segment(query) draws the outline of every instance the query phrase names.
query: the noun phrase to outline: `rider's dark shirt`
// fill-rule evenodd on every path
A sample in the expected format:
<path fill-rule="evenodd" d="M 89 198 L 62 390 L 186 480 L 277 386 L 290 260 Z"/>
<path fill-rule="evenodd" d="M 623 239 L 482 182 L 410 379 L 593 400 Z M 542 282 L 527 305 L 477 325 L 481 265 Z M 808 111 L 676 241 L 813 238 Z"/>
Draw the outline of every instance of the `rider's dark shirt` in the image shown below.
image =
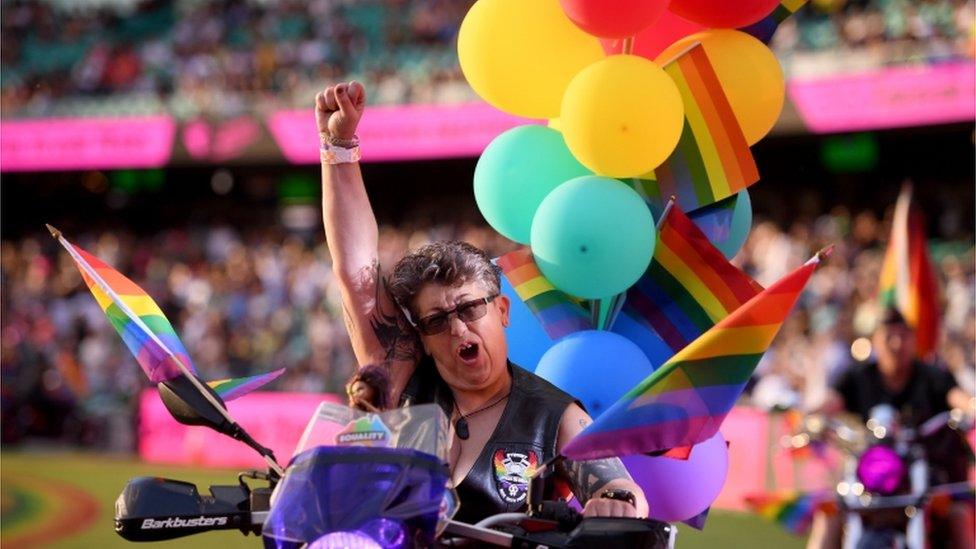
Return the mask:
<path fill-rule="evenodd" d="M 841 373 L 832 387 L 842 396 L 846 411 L 860 415 L 862 421 L 868 421 L 872 407 L 882 404 L 889 404 L 899 413 L 902 423 L 908 426 L 916 427 L 933 416 L 948 409 L 947 395 L 957 383 L 951 374 L 936 367 L 915 361 L 910 380 L 900 392 L 893 392 L 885 387 L 876 363 L 853 365 Z M 924 441 L 926 454 L 933 466 L 934 482 L 953 482 L 965 480 L 968 475 L 968 462 L 973 452 L 955 431 L 944 429 Z"/>
<path fill-rule="evenodd" d="M 523 510 L 526 506 L 528 479 L 539 465 L 555 456 L 558 426 L 564 411 L 575 399 L 545 380 L 509 362 L 509 370 L 512 376 L 511 392 L 498 424 L 470 471 L 457 488 L 461 506 L 455 520 L 473 523 L 493 514 Z M 437 373 L 432 359 L 424 357 L 408 384 L 401 399 L 401 405 L 437 402 L 449 417 L 453 409 L 453 398 L 450 390 Z"/>
<path fill-rule="evenodd" d="M 948 409 L 947 396 L 950 390 L 957 385 L 951 374 L 933 366 L 919 362 L 913 363 L 911 379 L 900 392 L 893 392 L 885 387 L 881 374 L 876 363 L 872 362 L 859 365 L 853 365 L 839 375 L 833 385 L 844 401 L 845 409 L 849 412 L 859 414 L 863 422 L 868 419 L 872 408 L 881 404 L 891 405 L 900 415 L 902 422 L 910 426 L 916 426 L 933 416 Z"/>

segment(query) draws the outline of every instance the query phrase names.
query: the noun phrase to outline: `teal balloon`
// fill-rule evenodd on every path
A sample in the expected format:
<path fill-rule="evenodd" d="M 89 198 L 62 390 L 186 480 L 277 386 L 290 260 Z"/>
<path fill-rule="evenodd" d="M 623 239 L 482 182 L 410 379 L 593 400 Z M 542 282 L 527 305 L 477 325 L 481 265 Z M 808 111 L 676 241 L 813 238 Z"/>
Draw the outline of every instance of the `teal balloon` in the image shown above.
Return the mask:
<path fill-rule="evenodd" d="M 576 160 L 566 146 L 562 136 L 558 131 L 540 125 L 526 125 L 511 129 L 497 136 L 483 152 L 476 166 L 474 177 L 474 190 L 476 202 L 486 221 L 497 231 L 511 240 L 525 244 L 529 243 L 532 220 L 541 202 L 556 187 L 568 180 L 592 173 Z"/>
<path fill-rule="evenodd" d="M 689 218 L 698 226 L 709 239 L 728 259 L 732 259 L 739 251 L 743 245 L 751 228 L 753 216 L 751 201 L 747 190 L 743 189 L 736 194 L 706 207 L 697 209 L 688 214 Z"/>
<path fill-rule="evenodd" d="M 553 285 L 571 295 L 592 299 L 609 297 L 624 291 L 636 282 L 649 266 L 656 240 L 656 228 L 650 211 L 641 197 L 631 188 L 617 180 L 598 176 L 584 176 L 566 182 L 551 192 L 540 205 L 532 224 L 531 247 L 538 267 Z"/>

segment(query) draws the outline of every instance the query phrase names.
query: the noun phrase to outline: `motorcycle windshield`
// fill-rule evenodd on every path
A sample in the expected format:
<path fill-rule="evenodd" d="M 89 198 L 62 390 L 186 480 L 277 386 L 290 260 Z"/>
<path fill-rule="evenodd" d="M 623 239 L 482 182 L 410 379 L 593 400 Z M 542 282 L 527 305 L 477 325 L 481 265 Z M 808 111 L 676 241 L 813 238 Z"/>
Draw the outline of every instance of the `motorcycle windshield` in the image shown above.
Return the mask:
<path fill-rule="evenodd" d="M 449 473 L 446 465 L 449 447 L 447 418 L 437 405 L 426 405 L 401 408 L 377 414 L 363 412 L 333 403 L 321 403 L 309 422 L 283 478 L 272 497 L 271 510 L 263 528 L 266 547 L 294 547 L 309 543 L 311 547 L 360 547 L 403 548 L 432 543 L 439 526 L 456 511 L 456 502 L 447 488 Z"/>
<path fill-rule="evenodd" d="M 448 471 L 443 462 L 431 455 L 410 449 L 350 447 L 315 447 L 294 457 L 277 491 L 277 498 L 262 529 L 268 547 L 292 547 L 307 543 L 320 547 L 342 546 L 393 549 L 430 545 L 434 539 L 448 480 Z"/>
<path fill-rule="evenodd" d="M 336 403 L 322 402 L 312 416 L 297 446 L 293 456 L 318 446 L 351 446 L 411 449 L 434 456 L 447 463 L 450 442 L 448 420 L 438 405 L 429 404 L 399 408 L 377 414 L 359 411 Z"/>

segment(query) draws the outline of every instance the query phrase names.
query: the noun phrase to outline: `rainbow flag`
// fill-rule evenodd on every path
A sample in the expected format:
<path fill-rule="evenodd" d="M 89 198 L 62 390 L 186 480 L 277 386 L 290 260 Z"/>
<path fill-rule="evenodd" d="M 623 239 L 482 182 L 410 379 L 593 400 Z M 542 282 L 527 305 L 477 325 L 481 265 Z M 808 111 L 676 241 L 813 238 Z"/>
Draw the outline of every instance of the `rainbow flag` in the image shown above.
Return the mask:
<path fill-rule="evenodd" d="M 788 493 L 771 493 L 751 495 L 744 498 L 747 505 L 752 511 L 762 517 L 779 524 L 794 535 L 806 535 L 809 531 L 814 514 L 818 510 L 831 514 L 838 512 L 834 494 L 829 492 L 807 493 Z"/>
<path fill-rule="evenodd" d="M 285 369 L 281 368 L 270 372 L 242 378 L 232 378 L 207 382 L 207 385 L 220 395 L 225 401 L 234 399 L 249 393 L 273 381 L 279 377 L 284 373 Z"/>
<path fill-rule="evenodd" d="M 197 376 L 197 372 L 181 340 L 155 301 L 138 285 L 93 255 L 67 241 L 56 228 L 47 225 L 52 234 L 70 254 L 90 291 L 110 322 L 151 382 L 157 383 L 169 380 L 185 374 Z M 245 378 L 224 380 L 210 384 L 221 398 L 227 400 L 239 397 L 273 380 L 282 374 L 284 368 L 270 373 Z"/>
<path fill-rule="evenodd" d="M 919 358 L 927 358 L 934 352 L 937 344 L 940 318 L 938 282 L 927 249 L 923 219 L 920 211 L 912 206 L 912 187 L 906 184 L 901 191 L 896 204 L 890 237 L 882 266 L 879 283 L 879 302 L 882 307 L 895 307 L 916 332 L 916 353 Z"/>
<path fill-rule="evenodd" d="M 543 328 L 553 341 L 575 332 L 592 329 L 591 315 L 577 302 L 563 292 L 555 288 L 544 276 L 538 268 L 529 248 L 522 248 L 497 258 L 497 263 L 502 269 L 503 273 L 517 294 L 539 320 Z"/>
<path fill-rule="evenodd" d="M 653 173 L 636 179 L 635 189 L 649 201 L 661 205 L 672 195 L 685 211 L 692 211 L 731 196 L 759 180 L 759 174 L 748 145 L 709 59 L 700 44 L 696 45 L 663 67 L 680 91 L 685 109 L 684 127 L 676 149 Z"/>
<path fill-rule="evenodd" d="M 727 260 L 702 231 L 675 205 L 668 209 L 660 223 L 654 255 L 647 271 L 628 291 L 624 303 L 623 312 L 657 334 L 674 353 L 678 352 L 736 309 L 762 291 L 761 286 Z"/>
<path fill-rule="evenodd" d="M 749 34 L 766 44 L 770 42 L 779 25 L 806 4 L 810 0 L 783 0 L 771 13 L 762 19 L 748 26 L 737 29 Z"/>
<path fill-rule="evenodd" d="M 577 461 L 623 455 L 655 452 L 676 447 L 694 445 L 714 435 L 739 396 L 761 357 L 768 348 L 816 267 L 829 250 L 825 250 L 748 301 L 680 351 L 624 396 L 572 440 L 562 451 L 565 456 Z"/>

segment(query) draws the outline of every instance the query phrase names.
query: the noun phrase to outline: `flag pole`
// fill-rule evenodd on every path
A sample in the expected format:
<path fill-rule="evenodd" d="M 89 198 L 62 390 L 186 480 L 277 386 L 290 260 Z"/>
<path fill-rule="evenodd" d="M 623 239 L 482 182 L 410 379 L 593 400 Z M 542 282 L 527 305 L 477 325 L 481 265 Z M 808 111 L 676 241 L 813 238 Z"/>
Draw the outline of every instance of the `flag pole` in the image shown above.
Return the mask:
<path fill-rule="evenodd" d="M 226 408 L 207 390 L 199 379 L 191 373 L 184 363 L 162 342 L 128 306 L 75 249 L 72 244 L 64 238 L 59 230 L 49 224 L 45 224 L 51 234 L 68 252 L 75 261 L 85 272 L 139 328 L 143 330 L 176 364 L 181 372 L 201 394 L 232 426 L 239 427 Z M 284 474 L 280 466 L 269 455 L 261 454 L 272 469 L 280 475 Z"/>
<path fill-rule="evenodd" d="M 671 195 L 668 200 L 658 220 L 656 225 L 656 229 L 660 230 L 667 216 L 670 212 L 672 208 L 676 201 L 676 195 Z"/>

